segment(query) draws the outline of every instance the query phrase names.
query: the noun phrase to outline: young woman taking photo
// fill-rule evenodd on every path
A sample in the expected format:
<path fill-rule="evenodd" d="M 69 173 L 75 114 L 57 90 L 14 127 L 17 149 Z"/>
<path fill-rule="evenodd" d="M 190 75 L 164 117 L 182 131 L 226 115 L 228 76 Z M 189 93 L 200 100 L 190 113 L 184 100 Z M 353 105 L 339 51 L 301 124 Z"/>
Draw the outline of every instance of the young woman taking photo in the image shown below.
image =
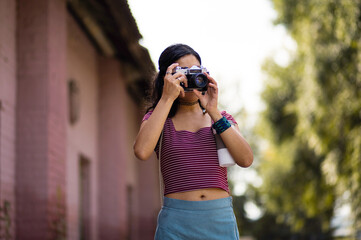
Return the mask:
<path fill-rule="evenodd" d="M 165 49 L 159 59 L 159 72 L 154 82 L 153 97 L 153 102 L 144 117 L 134 145 L 134 153 L 138 159 L 147 160 L 155 150 L 160 163 L 164 186 L 163 206 L 158 216 L 158 223 L 155 238 L 157 240 L 187 239 L 192 240 L 202 239 L 207 240 L 232 240 L 239 239 L 237 225 L 233 210 L 232 201 L 229 190 L 226 167 L 221 167 L 219 163 L 214 131 L 218 134 L 237 165 L 248 168 L 253 162 L 253 154 L 249 145 L 240 133 L 237 123 L 231 115 L 218 109 L 218 90 L 217 83 L 201 66 L 201 59 L 198 53 L 188 46 L 183 44 L 176 44 Z M 206 88 L 198 90 L 188 86 L 195 84 L 190 81 L 185 69 L 197 69 L 205 79 L 207 83 Z M 201 78 L 194 81 L 204 81 Z"/>

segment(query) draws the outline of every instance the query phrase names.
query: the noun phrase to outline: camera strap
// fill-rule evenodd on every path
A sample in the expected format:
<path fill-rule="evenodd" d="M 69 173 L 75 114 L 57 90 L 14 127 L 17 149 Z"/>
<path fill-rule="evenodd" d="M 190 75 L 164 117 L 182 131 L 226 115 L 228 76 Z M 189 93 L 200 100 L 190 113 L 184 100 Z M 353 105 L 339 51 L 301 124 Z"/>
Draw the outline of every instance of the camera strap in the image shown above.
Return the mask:
<path fill-rule="evenodd" d="M 162 129 L 161 136 L 160 135 L 159 150 L 158 166 L 159 174 L 159 184 L 160 190 L 159 188 L 160 198 L 161 206 L 163 206 L 164 187 L 163 176 L 162 178 L 161 167 L 161 153 L 162 145 L 163 133 L 164 129 Z"/>

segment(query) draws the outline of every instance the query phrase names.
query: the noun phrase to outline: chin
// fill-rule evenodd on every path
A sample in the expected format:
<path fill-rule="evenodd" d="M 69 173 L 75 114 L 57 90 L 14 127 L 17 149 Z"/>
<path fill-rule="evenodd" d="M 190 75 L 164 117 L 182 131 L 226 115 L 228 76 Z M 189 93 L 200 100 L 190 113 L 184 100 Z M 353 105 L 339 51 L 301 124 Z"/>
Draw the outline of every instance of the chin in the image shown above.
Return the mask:
<path fill-rule="evenodd" d="M 198 99 L 198 97 L 193 93 L 195 92 L 185 92 L 185 96 L 183 97 L 179 96 L 179 99 L 186 101 L 194 101 Z"/>

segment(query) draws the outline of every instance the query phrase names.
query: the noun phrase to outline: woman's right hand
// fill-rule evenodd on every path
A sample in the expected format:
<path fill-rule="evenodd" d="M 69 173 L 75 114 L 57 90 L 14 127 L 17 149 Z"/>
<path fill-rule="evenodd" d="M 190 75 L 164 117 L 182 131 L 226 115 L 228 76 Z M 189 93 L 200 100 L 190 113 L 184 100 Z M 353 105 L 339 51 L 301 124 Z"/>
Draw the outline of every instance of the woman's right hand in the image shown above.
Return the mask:
<path fill-rule="evenodd" d="M 187 88 L 188 84 L 187 79 L 185 75 L 182 73 L 178 72 L 174 74 L 172 74 L 174 70 L 174 68 L 180 65 L 178 63 L 174 63 L 168 67 L 165 75 L 164 78 L 163 92 L 162 97 L 170 99 L 173 101 L 179 96 L 184 97 L 185 95 L 184 89 L 181 85 L 182 82 Z"/>
<path fill-rule="evenodd" d="M 133 147 L 136 157 L 142 160 L 146 160 L 150 157 L 154 150 L 158 141 L 162 131 L 170 110 L 175 99 L 179 96 L 184 96 L 185 94 L 184 90 L 180 83 L 183 83 L 186 87 L 188 86 L 186 77 L 183 73 L 177 72 L 179 73 L 172 74 L 175 67 L 179 66 L 178 62 L 168 66 L 166 73 L 164 77 L 164 83 L 162 96 L 148 120 L 143 121 Z"/>

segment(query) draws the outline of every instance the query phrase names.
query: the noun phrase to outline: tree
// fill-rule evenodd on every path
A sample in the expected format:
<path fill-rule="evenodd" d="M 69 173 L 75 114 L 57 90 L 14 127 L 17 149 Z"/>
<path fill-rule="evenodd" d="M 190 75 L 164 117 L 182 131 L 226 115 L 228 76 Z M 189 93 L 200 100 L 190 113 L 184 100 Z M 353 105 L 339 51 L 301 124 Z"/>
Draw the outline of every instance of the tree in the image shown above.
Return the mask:
<path fill-rule="evenodd" d="M 259 168 L 260 174 L 264 180 L 264 184 L 260 191 L 264 197 L 264 204 L 272 213 L 276 214 L 278 220 L 290 224 L 293 230 L 304 233 L 310 231 L 328 236 L 331 231 L 330 225 L 335 199 L 348 190 L 351 194 L 351 203 L 355 221 L 355 229 L 361 229 L 361 31 L 361 0 L 306 0 L 300 1 L 272 0 L 278 16 L 275 23 L 284 25 L 297 44 L 297 49 L 290 64 L 285 67 L 279 66 L 271 58 L 265 62 L 264 69 L 268 76 L 263 96 L 267 107 L 257 128 L 261 135 L 269 140 L 269 146 L 262 156 L 263 161 Z"/>

